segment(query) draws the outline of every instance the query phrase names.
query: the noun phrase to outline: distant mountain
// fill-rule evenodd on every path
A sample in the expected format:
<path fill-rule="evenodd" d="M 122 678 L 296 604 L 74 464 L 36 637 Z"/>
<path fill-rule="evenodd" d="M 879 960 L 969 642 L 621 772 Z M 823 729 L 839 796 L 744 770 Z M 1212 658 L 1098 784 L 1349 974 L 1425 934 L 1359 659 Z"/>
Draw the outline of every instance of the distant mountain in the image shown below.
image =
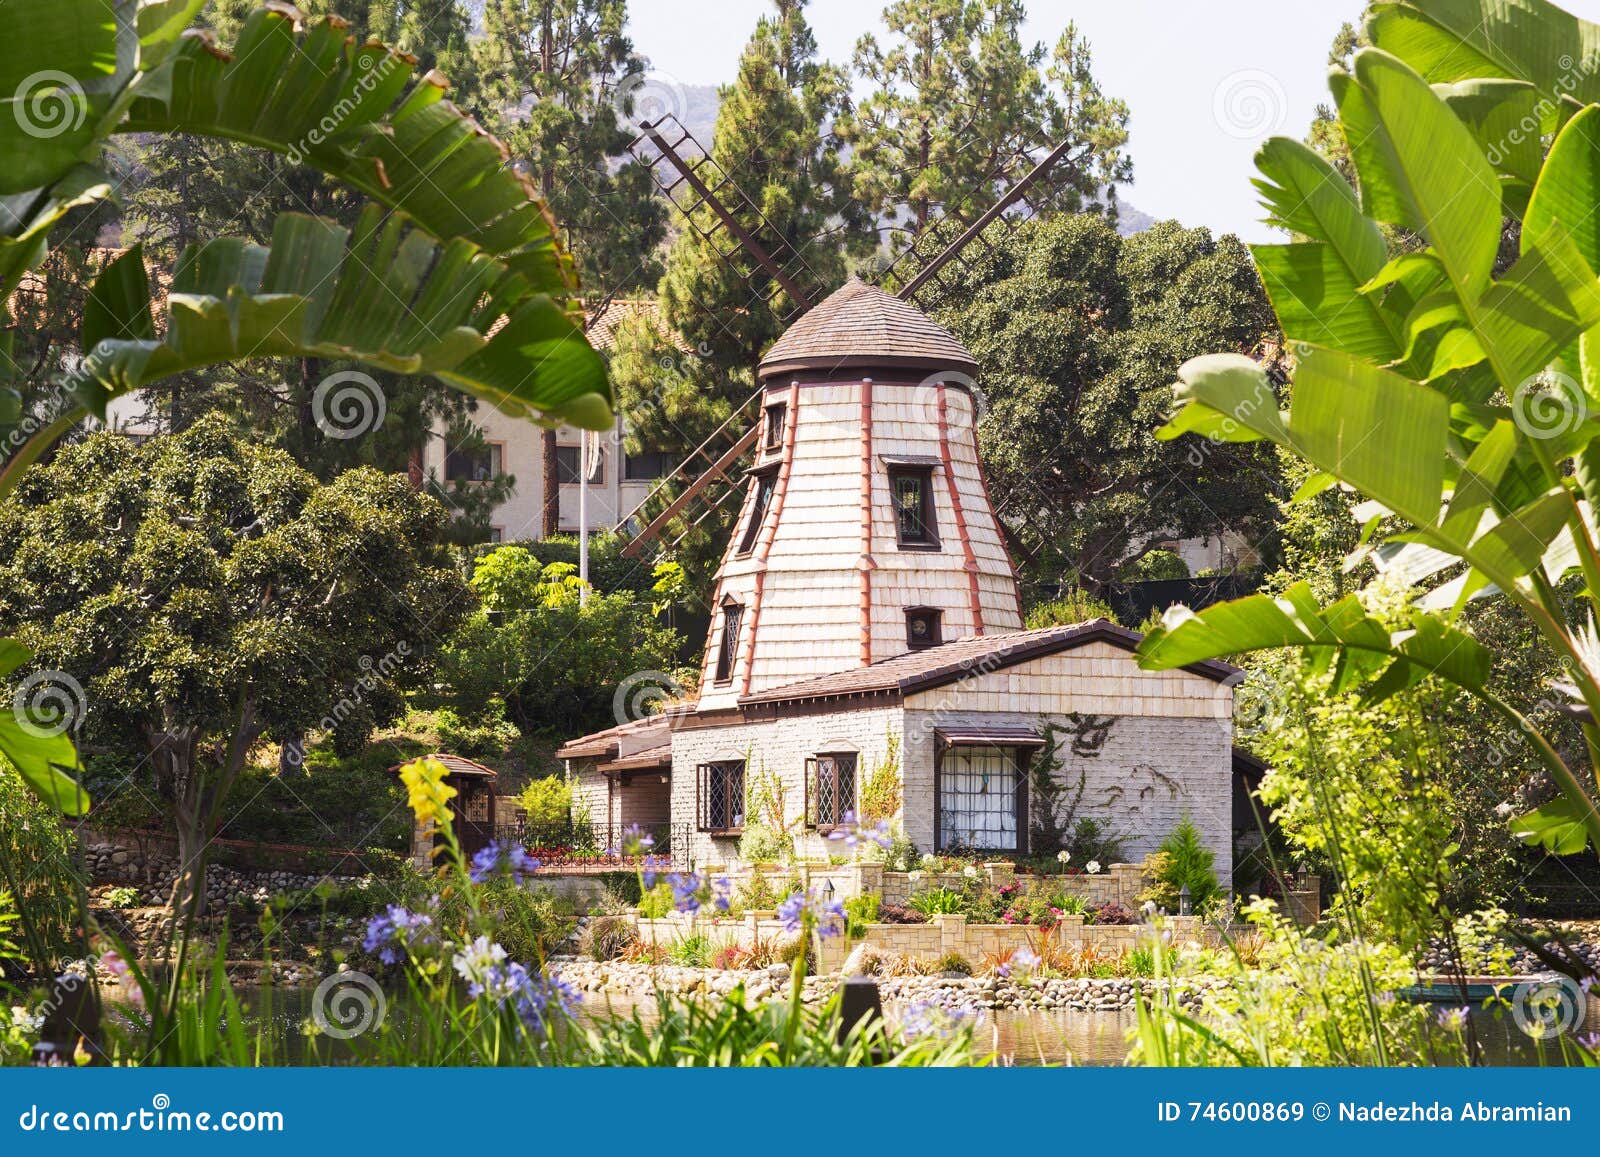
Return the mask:
<path fill-rule="evenodd" d="M 1126 237 L 1145 231 L 1156 223 L 1156 219 L 1125 200 L 1119 199 L 1118 204 L 1117 230 L 1120 235 Z"/>

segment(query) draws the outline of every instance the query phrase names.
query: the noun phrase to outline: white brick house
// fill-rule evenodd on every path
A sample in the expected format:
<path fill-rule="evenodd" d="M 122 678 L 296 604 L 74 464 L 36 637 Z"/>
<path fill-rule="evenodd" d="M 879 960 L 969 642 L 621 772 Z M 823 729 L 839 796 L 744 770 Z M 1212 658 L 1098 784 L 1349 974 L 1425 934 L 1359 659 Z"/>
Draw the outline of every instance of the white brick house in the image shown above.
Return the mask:
<path fill-rule="evenodd" d="M 1030 820 L 1026 777 L 1048 723 L 1061 730 L 1057 781 L 1084 788 L 1079 810 L 1125 834 L 1130 857 L 1152 852 L 1185 814 L 1198 826 L 1225 881 L 1231 877 L 1233 822 L 1232 687 L 1240 672 L 1224 663 L 1204 663 L 1173 672 L 1142 672 L 1131 655 L 1139 636 L 1104 620 L 1024 632 L 1017 584 L 979 463 L 971 384 L 978 367 L 954 338 L 908 304 L 854 281 L 801 318 L 769 351 L 759 370 L 766 387 L 763 429 L 745 503 L 719 571 L 700 693 L 696 702 L 573 741 L 562 748 L 580 807 L 611 824 L 674 824 L 694 862 L 736 860 L 741 832 L 756 822 L 784 828 L 803 857 L 839 850 L 824 838 L 845 812 L 858 810 L 870 780 L 890 775 L 900 786 L 899 825 L 919 849 L 1030 852 Z"/>

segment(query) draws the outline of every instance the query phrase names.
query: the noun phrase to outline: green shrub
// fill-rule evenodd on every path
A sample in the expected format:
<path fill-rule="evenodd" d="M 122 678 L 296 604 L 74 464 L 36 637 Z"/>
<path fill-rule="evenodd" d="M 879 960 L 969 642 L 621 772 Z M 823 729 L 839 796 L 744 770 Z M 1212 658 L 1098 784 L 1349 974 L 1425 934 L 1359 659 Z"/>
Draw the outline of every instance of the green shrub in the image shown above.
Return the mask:
<path fill-rule="evenodd" d="M 1028 630 L 1060 625 L 1071 625 L 1101 618 L 1113 621 L 1117 619 L 1112 608 L 1102 600 L 1080 589 L 1072 589 L 1060 597 L 1034 605 L 1026 615 L 1025 624 Z"/>
<path fill-rule="evenodd" d="M 735 904 L 744 911 L 774 911 L 789 893 L 780 893 L 766 875 L 758 872 L 753 872 L 737 891 L 734 900 Z"/>
<path fill-rule="evenodd" d="M 1169 550 L 1156 548 L 1148 551 L 1123 566 L 1118 577 L 1125 582 L 1141 582 L 1183 579 L 1191 577 L 1190 569 L 1180 556 Z"/>
<path fill-rule="evenodd" d="M 967 977 L 973 976 L 974 971 L 973 964 L 959 953 L 952 951 L 946 953 L 939 957 L 935 964 L 934 971 L 940 974 L 954 974 Z"/>
<path fill-rule="evenodd" d="M 792 850 L 792 841 L 784 834 L 764 824 L 747 822 L 739 843 L 739 858 L 748 863 L 775 863 L 784 859 Z"/>
<path fill-rule="evenodd" d="M 708 936 L 698 933 L 694 933 L 679 939 L 669 947 L 667 955 L 669 963 L 685 967 L 703 968 L 708 966 L 717 948 Z"/>
<path fill-rule="evenodd" d="M 491 710 L 487 709 L 480 715 L 469 719 L 450 708 L 443 708 L 435 713 L 435 722 L 442 749 L 446 752 L 477 760 L 499 760 L 522 739 L 519 730 L 504 718 L 503 709 L 497 705 Z"/>
<path fill-rule="evenodd" d="M 572 786 L 559 777 L 551 776 L 530 781 L 517 798 L 518 805 L 526 814 L 527 823 L 532 826 L 552 827 L 565 826 L 572 820 Z"/>
<path fill-rule="evenodd" d="M 674 896 L 671 887 L 664 882 L 658 882 L 653 888 L 642 894 L 637 903 L 638 913 L 641 918 L 654 919 L 663 918 L 675 910 Z"/>
<path fill-rule="evenodd" d="M 943 914 L 956 914 L 965 911 L 969 899 L 961 892 L 943 887 L 937 887 L 910 897 L 909 906 L 928 916 Z"/>
<path fill-rule="evenodd" d="M 580 939 L 580 952 L 599 963 L 616 959 L 638 938 L 633 925 L 626 917 L 615 915 L 593 916 L 587 923 Z"/>
<path fill-rule="evenodd" d="M 1222 892 L 1213 867 L 1215 853 L 1201 843 L 1200 832 L 1186 815 L 1162 844 L 1159 852 L 1146 860 L 1146 871 L 1153 881 L 1139 897 L 1141 902 L 1150 901 L 1169 913 L 1179 912 L 1182 888 L 1188 886 L 1192 912 L 1199 912 L 1216 900 Z"/>
<path fill-rule="evenodd" d="M 9 763 L 0 758 L 0 891 L 10 891 L 17 914 L 16 938 L 31 973 L 55 976 L 54 968 L 67 956 L 82 955 L 79 925 L 79 901 L 85 885 L 76 861 L 76 844 L 55 813 L 35 797 Z"/>
<path fill-rule="evenodd" d="M 843 906 L 846 917 L 846 938 L 857 939 L 865 936 L 865 925 L 877 922 L 882 896 L 874 891 L 844 900 Z"/>
<path fill-rule="evenodd" d="M 140 893 L 132 887 L 120 886 L 109 890 L 103 898 L 103 903 L 108 907 L 115 909 L 126 909 L 139 906 L 141 899 Z"/>

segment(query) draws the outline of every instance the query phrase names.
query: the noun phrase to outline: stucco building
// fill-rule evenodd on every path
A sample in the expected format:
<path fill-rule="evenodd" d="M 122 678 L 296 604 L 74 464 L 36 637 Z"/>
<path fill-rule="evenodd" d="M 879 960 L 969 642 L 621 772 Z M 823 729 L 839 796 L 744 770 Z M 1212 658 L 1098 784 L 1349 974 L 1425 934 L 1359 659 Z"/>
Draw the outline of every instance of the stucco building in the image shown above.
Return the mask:
<path fill-rule="evenodd" d="M 909 304 L 855 280 L 810 311 L 770 348 L 759 369 L 765 392 L 759 451 L 717 580 L 700 691 L 696 701 L 574 741 L 562 748 L 580 807 L 601 823 L 674 824 L 696 862 L 737 860 L 739 837 L 754 823 L 784 830 L 804 856 L 827 853 L 826 833 L 871 792 L 899 795 L 902 830 L 922 850 L 1030 851 L 1035 816 L 1027 774 L 1054 747 L 1053 778 L 1082 794 L 1078 809 L 1125 834 L 1130 857 L 1152 851 L 1185 814 L 1196 823 L 1227 879 L 1232 847 L 1232 688 L 1237 670 L 1210 662 L 1171 672 L 1141 672 L 1131 654 L 1139 636 L 1106 621 L 1023 631 L 1018 586 L 980 466 L 971 385 L 978 368 L 958 341 Z"/>

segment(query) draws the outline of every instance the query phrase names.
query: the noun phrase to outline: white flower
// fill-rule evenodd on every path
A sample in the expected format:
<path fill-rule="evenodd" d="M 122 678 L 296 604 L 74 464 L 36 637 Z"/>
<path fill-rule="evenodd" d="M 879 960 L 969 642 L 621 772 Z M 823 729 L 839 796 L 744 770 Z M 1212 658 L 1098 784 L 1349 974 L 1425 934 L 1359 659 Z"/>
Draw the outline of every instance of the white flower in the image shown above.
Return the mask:
<path fill-rule="evenodd" d="M 931 869 L 937 866 L 937 857 L 931 853 L 927 853 L 922 856 L 921 862 L 925 869 Z"/>
<path fill-rule="evenodd" d="M 1063 849 L 1057 853 L 1056 859 L 1060 863 L 1064 865 L 1070 862 L 1070 856 L 1069 852 Z"/>
<path fill-rule="evenodd" d="M 453 956 L 452 965 L 460 976 L 469 983 L 482 984 L 489 969 L 504 961 L 507 957 L 507 951 L 497 943 L 491 943 L 486 936 L 480 936 Z"/>
<path fill-rule="evenodd" d="M 22 1005 L 12 1005 L 10 1011 L 12 1024 L 26 1034 L 36 1033 L 43 1027 L 45 1019 L 43 1015 L 33 1015 Z"/>
<path fill-rule="evenodd" d="M 1101 864 L 1096 860 L 1091 860 L 1085 865 L 1085 869 L 1088 874 L 1098 874 L 1101 870 Z"/>
<path fill-rule="evenodd" d="M 963 874 L 967 879 L 976 879 L 979 874 L 976 867 L 969 864 L 964 867 Z"/>

